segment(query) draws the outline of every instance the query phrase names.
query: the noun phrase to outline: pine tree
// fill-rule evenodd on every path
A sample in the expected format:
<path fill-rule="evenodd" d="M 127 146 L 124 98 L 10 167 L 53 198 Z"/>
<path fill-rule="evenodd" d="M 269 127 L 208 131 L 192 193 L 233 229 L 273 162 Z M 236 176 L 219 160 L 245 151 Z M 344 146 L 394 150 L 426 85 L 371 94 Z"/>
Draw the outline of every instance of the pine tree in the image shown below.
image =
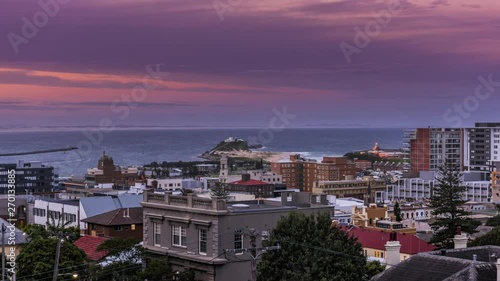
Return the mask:
<path fill-rule="evenodd" d="M 459 225 L 464 232 L 470 233 L 474 233 L 476 228 L 480 223 L 469 218 L 470 213 L 461 207 L 467 202 L 461 198 L 467 188 L 460 185 L 460 179 L 461 175 L 459 166 L 447 159 L 439 169 L 436 178 L 439 184 L 434 188 L 429 205 L 435 210 L 431 213 L 435 216 L 435 221 L 431 224 L 434 234 L 430 242 L 440 248 L 453 248 L 453 238 L 457 231 Z"/>
<path fill-rule="evenodd" d="M 212 189 L 211 187 L 210 193 L 211 197 L 217 196 L 218 197 L 222 197 L 226 198 L 229 194 L 229 192 L 225 189 L 225 185 L 224 184 L 220 182 L 216 182 L 214 187 Z"/>
<path fill-rule="evenodd" d="M 394 208 L 394 214 L 396 218 L 397 223 L 402 221 L 401 213 L 401 209 L 398 201 L 396 201 Z"/>

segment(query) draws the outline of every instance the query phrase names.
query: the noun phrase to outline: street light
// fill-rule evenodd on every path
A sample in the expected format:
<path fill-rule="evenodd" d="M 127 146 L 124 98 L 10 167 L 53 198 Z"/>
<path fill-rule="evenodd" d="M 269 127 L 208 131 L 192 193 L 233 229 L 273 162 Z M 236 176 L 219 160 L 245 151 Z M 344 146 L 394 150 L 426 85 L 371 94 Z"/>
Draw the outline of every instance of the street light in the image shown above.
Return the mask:
<path fill-rule="evenodd" d="M 79 276 L 77 272 L 72 272 L 74 273 L 69 273 L 59 274 L 56 276 L 70 276 L 74 279 L 77 279 Z"/>
<path fill-rule="evenodd" d="M 2 272 L 2 281 L 5 281 L 5 256 L 6 258 L 5 251 L 5 235 L 6 227 L 3 222 L 1 226 L 2 236 Z"/>

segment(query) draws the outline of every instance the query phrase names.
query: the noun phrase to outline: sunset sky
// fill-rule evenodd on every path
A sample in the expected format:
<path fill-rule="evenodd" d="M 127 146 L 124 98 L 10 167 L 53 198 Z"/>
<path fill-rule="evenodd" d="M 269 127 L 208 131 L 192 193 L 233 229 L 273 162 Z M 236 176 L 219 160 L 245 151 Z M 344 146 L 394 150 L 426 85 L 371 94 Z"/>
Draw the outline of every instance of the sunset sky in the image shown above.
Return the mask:
<path fill-rule="evenodd" d="M 289 127 L 321 126 L 326 127 L 385 127 L 452 126 L 443 116 L 447 110 L 473 96 L 479 83 L 478 77 L 492 75 L 494 81 L 500 81 L 500 0 L 416 0 L 400 1 L 400 12 L 392 14 L 390 23 L 373 36 L 369 44 L 352 55 L 349 64 L 339 46 L 343 42 L 354 46 L 355 28 L 363 30 L 376 13 L 387 12 L 389 3 L 397 1 L 349 0 L 216 0 L 224 5 L 234 4 L 220 18 L 212 0 L 66 0 L 67 4 L 57 4 L 59 9 L 35 35 L 17 46 L 17 54 L 11 43 L 12 33 L 22 37 L 23 16 L 33 23 L 33 16 L 43 10 L 35 0 L 2 0 L 0 15 L 0 126 L 39 126 L 98 125 L 101 118 L 110 118 L 115 124 L 159 126 L 267 126 L 275 108 L 297 115 Z M 130 94 L 148 73 L 145 66 L 162 64 L 161 71 L 170 73 L 161 77 L 161 82 L 123 119 L 112 107 L 113 101 Z M 463 119 L 464 126 L 478 121 L 499 121 L 500 86 Z"/>

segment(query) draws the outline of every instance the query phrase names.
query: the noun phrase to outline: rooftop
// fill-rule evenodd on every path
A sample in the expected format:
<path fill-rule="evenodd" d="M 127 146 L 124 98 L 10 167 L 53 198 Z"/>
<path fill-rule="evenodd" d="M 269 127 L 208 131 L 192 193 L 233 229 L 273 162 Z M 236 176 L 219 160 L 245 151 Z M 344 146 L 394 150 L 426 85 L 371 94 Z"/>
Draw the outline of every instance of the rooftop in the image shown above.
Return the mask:
<path fill-rule="evenodd" d="M 83 198 L 80 199 L 80 203 L 83 210 L 88 217 L 90 217 L 107 212 L 121 208 L 134 208 L 141 207 L 140 203 L 144 197 L 141 195 L 122 195 L 120 196 L 98 196 Z"/>
<path fill-rule="evenodd" d="M 28 236 L 22 231 L 16 227 L 14 229 L 15 237 L 14 235 L 15 242 L 14 240 L 15 244 L 13 245 L 18 245 L 27 243 L 28 242 L 27 240 Z M 11 245 L 12 242 L 10 238 L 11 231 L 9 229 L 5 234 L 3 241 L 5 245 Z M 6 226 L 10 226 L 12 224 L 1 218 L 0 219 L 0 224 L 2 224 Z"/>
<path fill-rule="evenodd" d="M 269 182 L 265 182 L 257 180 L 249 179 L 251 180 L 244 181 L 242 180 L 229 183 L 227 184 L 238 185 L 250 186 L 261 185 L 270 185 L 270 183 Z"/>
<path fill-rule="evenodd" d="M 403 275 L 405 281 L 417 281 L 421 280 L 432 281 L 450 280 L 493 281 L 497 281 L 496 257 L 500 257 L 500 247 L 496 246 L 482 246 L 460 249 L 456 249 L 448 250 L 444 253 L 437 251 L 422 253 L 413 256 L 397 265 L 390 268 L 371 279 L 378 281 L 390 280 L 400 280 Z M 476 261 L 473 260 L 474 254 L 477 258 Z"/>
<path fill-rule="evenodd" d="M 43 198 L 42 201 L 57 203 L 62 204 L 68 205 L 79 206 L 79 200 L 66 200 L 47 198 Z"/>
<path fill-rule="evenodd" d="M 222 197 L 203 198 L 195 196 L 195 194 L 190 194 L 187 196 L 180 196 L 172 195 L 169 191 L 163 194 L 159 194 L 150 192 L 144 192 L 144 200 L 141 204 L 144 206 L 159 208 L 173 208 L 177 209 L 181 208 L 185 209 L 188 208 L 194 212 L 205 212 L 209 211 L 221 213 L 229 213 L 254 212 L 289 209 L 306 208 L 320 208 L 329 207 L 326 195 L 318 195 L 305 192 L 281 192 L 281 197 L 261 200 L 256 200 L 232 202 L 228 202 Z M 333 210 L 333 206 L 330 206 Z"/>
<path fill-rule="evenodd" d="M 82 220 L 84 222 L 102 225 L 111 226 L 120 225 L 143 224 L 143 211 L 142 207 L 138 208 L 125 208 L 113 210 L 102 214 L 87 218 Z"/>
<path fill-rule="evenodd" d="M 349 231 L 350 235 L 357 237 L 359 242 L 363 245 L 363 247 L 381 250 L 385 251 L 385 245 L 389 238 L 390 232 L 386 232 L 375 230 L 355 227 Z M 401 253 L 412 255 L 423 252 L 433 251 L 436 248 L 423 240 L 414 235 L 406 234 L 402 234 L 397 234 L 397 238 L 401 245 Z"/>
<path fill-rule="evenodd" d="M 83 236 L 76 240 L 73 244 L 76 246 L 80 249 L 84 251 L 88 258 L 93 261 L 98 261 L 104 258 L 108 253 L 107 251 L 98 251 L 96 250 L 98 246 L 108 239 L 109 238 L 90 236 Z"/>

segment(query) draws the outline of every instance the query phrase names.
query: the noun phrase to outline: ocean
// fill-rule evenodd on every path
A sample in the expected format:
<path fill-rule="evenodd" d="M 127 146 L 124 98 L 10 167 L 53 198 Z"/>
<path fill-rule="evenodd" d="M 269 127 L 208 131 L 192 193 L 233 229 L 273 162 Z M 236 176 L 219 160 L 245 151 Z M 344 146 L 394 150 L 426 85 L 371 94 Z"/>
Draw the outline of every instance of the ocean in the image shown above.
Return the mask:
<path fill-rule="evenodd" d="M 135 166 L 147 164 L 155 161 L 160 163 L 164 161 L 168 162 L 202 160 L 196 156 L 212 148 L 221 141 L 232 136 L 261 143 L 264 147 L 259 150 L 278 152 L 298 152 L 307 157 L 314 158 L 325 156 L 341 156 L 350 151 L 371 149 L 377 142 L 381 148 L 402 148 L 403 129 L 340 129 L 336 128 L 328 129 L 321 128 L 307 129 L 287 129 L 277 132 L 264 131 L 260 129 L 193 129 L 122 129 L 104 133 L 102 138 L 94 137 L 94 144 L 90 145 L 91 141 L 79 130 L 17 131 L 0 131 L 0 154 L 64 148 L 70 146 L 80 147 L 81 149 L 73 151 L 17 156 L 0 157 L 0 163 L 15 163 L 19 160 L 30 161 L 39 161 L 55 167 L 60 177 L 71 176 L 83 177 L 87 168 L 97 166 L 97 161 L 104 151 L 113 157 L 116 164 L 124 166 Z"/>

